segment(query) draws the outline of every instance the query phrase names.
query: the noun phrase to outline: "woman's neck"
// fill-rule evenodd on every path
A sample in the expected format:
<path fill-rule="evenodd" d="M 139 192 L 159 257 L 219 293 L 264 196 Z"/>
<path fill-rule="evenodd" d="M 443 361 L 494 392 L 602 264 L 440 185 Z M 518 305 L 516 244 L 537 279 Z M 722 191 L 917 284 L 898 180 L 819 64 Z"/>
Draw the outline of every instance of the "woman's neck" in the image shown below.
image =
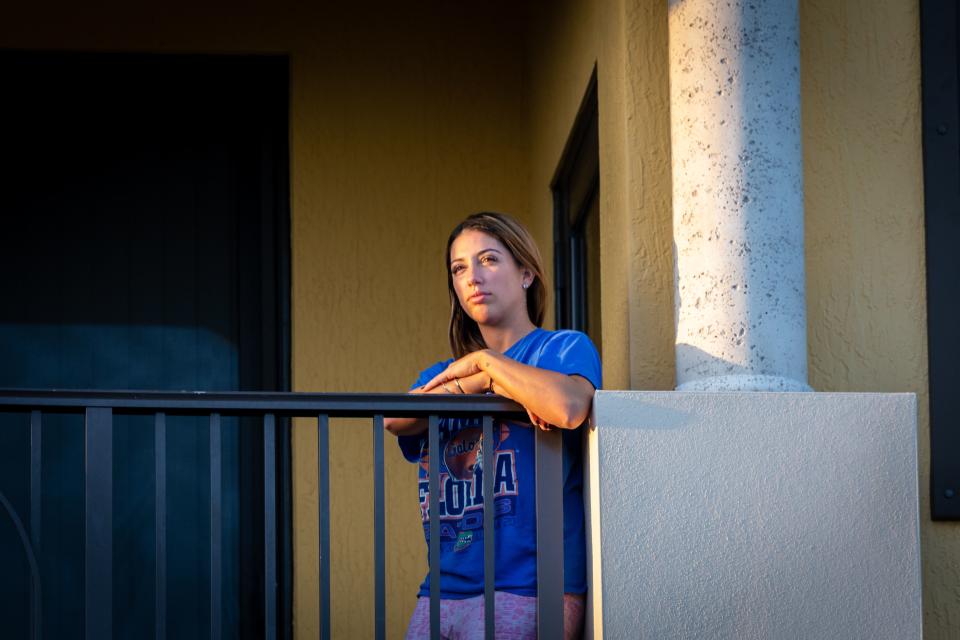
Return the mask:
<path fill-rule="evenodd" d="M 536 328 L 534 324 L 528 318 L 524 317 L 516 322 L 503 326 L 480 326 L 481 333 L 488 348 L 500 353 L 504 352 L 521 339 Z"/>

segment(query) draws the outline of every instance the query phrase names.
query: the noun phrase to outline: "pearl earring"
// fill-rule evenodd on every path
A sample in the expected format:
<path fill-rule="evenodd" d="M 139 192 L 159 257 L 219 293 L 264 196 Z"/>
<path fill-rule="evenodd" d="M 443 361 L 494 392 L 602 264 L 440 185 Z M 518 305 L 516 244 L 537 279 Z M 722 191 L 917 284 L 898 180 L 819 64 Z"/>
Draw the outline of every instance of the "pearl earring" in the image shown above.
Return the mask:
<path fill-rule="evenodd" d="M 522 287 L 525 291 L 529 286 L 529 284 L 527 283 L 523 283 L 522 286 Z"/>

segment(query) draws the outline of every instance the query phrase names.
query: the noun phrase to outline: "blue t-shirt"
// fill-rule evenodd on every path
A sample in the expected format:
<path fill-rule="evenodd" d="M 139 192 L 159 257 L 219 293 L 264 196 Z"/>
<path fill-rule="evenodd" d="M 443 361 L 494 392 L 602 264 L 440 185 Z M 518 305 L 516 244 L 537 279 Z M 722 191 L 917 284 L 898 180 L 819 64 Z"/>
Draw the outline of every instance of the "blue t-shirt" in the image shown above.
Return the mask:
<path fill-rule="evenodd" d="M 480 419 L 440 419 L 440 446 L 444 453 L 440 469 L 441 597 L 455 599 L 483 594 L 483 510 L 482 477 L 485 462 Z M 497 421 L 494 434 L 499 430 L 493 467 L 495 472 L 496 590 L 527 596 L 536 596 L 536 529 L 534 431 L 532 425 Z M 585 378 L 597 389 L 601 388 L 601 363 L 595 347 L 585 334 L 575 331 L 549 331 L 537 328 L 511 347 L 503 354 L 521 363 L 566 374 L 576 374 Z M 586 575 L 581 431 L 563 430 L 564 454 L 564 592 L 583 593 L 587 590 Z M 429 494 L 427 433 L 419 435 L 398 437 L 399 444 L 407 460 L 419 463 L 419 500 L 424 531 L 429 547 Z M 421 373 L 412 388 L 423 385 L 447 367 L 452 359 L 435 364 Z M 420 588 L 420 596 L 429 596 L 429 573 Z"/>

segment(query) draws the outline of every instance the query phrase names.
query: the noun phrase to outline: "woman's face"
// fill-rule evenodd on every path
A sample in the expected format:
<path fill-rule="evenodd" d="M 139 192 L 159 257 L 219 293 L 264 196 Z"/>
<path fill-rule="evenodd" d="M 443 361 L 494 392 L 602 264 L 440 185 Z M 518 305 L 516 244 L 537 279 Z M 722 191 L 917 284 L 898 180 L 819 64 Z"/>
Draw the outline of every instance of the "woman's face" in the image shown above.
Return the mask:
<path fill-rule="evenodd" d="M 465 230 L 452 242 L 450 253 L 450 267 L 453 285 L 461 305 L 473 320 L 482 325 L 499 325 L 526 317 L 526 291 L 523 286 L 531 284 L 532 276 L 529 271 L 520 266 L 502 243 L 495 238 L 478 230 Z"/>

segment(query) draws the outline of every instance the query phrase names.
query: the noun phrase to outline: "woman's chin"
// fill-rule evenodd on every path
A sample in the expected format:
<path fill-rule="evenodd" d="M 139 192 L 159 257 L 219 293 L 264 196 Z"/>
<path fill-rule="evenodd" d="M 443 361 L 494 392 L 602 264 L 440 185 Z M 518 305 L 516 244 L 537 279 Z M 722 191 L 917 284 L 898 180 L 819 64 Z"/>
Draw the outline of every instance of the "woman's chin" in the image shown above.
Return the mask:
<path fill-rule="evenodd" d="M 490 326 L 496 325 L 498 321 L 498 317 L 494 314 L 490 313 L 485 309 L 478 309 L 468 315 L 479 325 Z"/>

